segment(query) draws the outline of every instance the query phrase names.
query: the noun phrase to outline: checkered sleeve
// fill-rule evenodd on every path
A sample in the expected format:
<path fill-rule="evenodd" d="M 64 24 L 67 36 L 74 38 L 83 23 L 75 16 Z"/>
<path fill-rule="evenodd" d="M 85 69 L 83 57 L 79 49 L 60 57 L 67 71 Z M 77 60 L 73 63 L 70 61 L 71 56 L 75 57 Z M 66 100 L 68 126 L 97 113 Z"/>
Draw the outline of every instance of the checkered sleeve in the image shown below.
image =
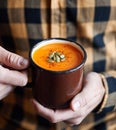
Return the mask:
<path fill-rule="evenodd" d="M 105 72 L 101 74 L 100 74 L 103 84 L 105 88 L 105 94 L 102 102 L 95 111 L 99 112 L 97 113 L 101 112 L 105 112 L 106 113 L 111 111 L 116 110 L 116 71 L 114 70 L 110 70 L 112 71 Z"/>

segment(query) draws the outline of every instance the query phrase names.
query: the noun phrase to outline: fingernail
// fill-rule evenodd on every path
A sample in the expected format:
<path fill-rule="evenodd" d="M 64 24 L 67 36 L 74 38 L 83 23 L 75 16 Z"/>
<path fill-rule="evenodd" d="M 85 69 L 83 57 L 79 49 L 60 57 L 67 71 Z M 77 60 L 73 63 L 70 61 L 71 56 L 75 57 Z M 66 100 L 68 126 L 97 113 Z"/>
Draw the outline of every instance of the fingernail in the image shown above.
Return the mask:
<path fill-rule="evenodd" d="M 28 62 L 29 63 L 27 59 L 23 58 L 22 60 L 21 58 L 20 65 L 27 66 L 28 66 Z"/>
<path fill-rule="evenodd" d="M 78 101 L 74 103 L 73 106 L 73 110 L 76 111 L 77 111 L 80 106 L 80 103 Z"/>

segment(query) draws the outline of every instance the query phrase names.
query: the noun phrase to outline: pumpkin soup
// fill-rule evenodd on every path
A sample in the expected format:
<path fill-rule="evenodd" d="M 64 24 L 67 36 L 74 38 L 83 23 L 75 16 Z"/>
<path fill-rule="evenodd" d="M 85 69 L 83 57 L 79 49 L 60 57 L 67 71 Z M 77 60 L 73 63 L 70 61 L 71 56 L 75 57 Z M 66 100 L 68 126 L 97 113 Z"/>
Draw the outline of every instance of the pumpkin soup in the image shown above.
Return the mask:
<path fill-rule="evenodd" d="M 71 69 L 76 67 L 81 64 L 83 57 L 82 53 L 79 52 L 81 51 L 71 44 L 67 43 L 63 43 L 55 42 L 57 43 L 52 43 L 44 45 L 40 47 L 37 47 L 33 53 L 32 56 L 32 58 L 35 63 L 36 64 L 40 67 L 45 69 L 47 70 L 58 71 L 62 71 Z"/>

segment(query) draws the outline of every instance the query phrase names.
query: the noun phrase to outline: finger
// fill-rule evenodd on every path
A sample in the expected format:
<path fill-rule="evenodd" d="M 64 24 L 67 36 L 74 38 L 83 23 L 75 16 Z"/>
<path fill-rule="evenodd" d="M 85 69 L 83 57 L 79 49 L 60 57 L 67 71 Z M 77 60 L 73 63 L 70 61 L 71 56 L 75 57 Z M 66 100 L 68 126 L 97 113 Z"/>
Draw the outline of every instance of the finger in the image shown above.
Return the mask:
<path fill-rule="evenodd" d="M 14 87 L 10 85 L 4 84 L 0 84 L 0 100 L 1 100 L 7 96 L 12 90 L 13 92 Z"/>
<path fill-rule="evenodd" d="M 68 108 L 67 109 L 63 109 L 55 110 L 55 111 L 51 109 L 49 109 L 45 107 L 40 104 L 35 100 L 32 100 L 33 103 L 38 114 L 49 120 L 50 122 L 54 123 L 62 121 L 67 120 L 73 117 L 75 117 L 75 112 Z"/>
<path fill-rule="evenodd" d="M 2 67 L 0 64 L 0 83 L 10 84 L 16 86 L 25 86 L 27 84 L 28 78 L 27 73 L 24 72 L 26 71 L 18 72 L 20 71 L 10 70 L 9 69 Z"/>
<path fill-rule="evenodd" d="M 54 114 L 54 110 L 50 109 L 47 108 L 43 106 L 38 102 L 34 99 L 31 100 L 37 113 L 38 114 L 43 117 L 50 121 L 51 121 L 50 114 L 52 116 Z"/>
<path fill-rule="evenodd" d="M 18 55 L 13 53 L 6 50 L 0 46 L 0 63 L 4 64 L 12 68 L 17 69 L 24 69 L 28 67 L 29 65 L 29 61 L 21 56 Z"/>

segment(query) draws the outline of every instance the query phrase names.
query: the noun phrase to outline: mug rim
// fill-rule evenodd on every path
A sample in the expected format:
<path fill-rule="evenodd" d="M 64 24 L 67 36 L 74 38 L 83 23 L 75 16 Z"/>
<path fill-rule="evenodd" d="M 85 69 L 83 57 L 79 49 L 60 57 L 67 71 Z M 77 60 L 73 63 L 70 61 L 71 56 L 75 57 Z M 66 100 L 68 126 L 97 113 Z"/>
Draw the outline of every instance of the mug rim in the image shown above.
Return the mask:
<path fill-rule="evenodd" d="M 37 69 L 41 69 L 41 71 L 50 72 L 50 73 L 59 74 L 64 74 L 68 73 L 73 72 L 80 69 L 85 63 L 87 58 L 87 54 L 83 46 L 77 42 L 74 41 L 69 39 L 61 38 L 47 38 L 49 39 L 44 39 L 41 41 L 35 44 L 31 49 L 29 53 L 29 56 L 30 62 L 32 65 L 33 66 L 37 68 Z M 60 71 L 50 70 L 43 68 L 35 63 L 32 58 L 31 54 L 32 54 L 34 48 L 38 46 L 38 44 L 42 44 L 41 43 L 46 41 L 50 41 L 51 40 L 62 40 L 75 43 L 77 45 L 80 47 L 83 53 L 83 58 L 81 63 L 75 67 L 71 68 L 72 69 L 64 70 Z"/>

